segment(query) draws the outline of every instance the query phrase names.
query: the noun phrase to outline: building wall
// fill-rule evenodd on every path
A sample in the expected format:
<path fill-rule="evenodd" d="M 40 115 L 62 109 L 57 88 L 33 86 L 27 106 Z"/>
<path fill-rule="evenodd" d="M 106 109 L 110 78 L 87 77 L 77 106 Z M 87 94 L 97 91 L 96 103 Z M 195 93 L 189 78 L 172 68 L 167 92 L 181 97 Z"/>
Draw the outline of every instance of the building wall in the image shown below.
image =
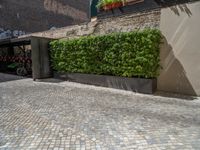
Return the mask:
<path fill-rule="evenodd" d="M 13 31 L 14 30 L 29 32 L 35 32 L 47 30 L 53 27 L 62 27 L 70 25 L 77 24 L 87 21 L 88 21 L 89 5 L 89 0 L 0 0 L 0 28 L 2 28 L 6 31 L 9 30 Z"/>
<path fill-rule="evenodd" d="M 161 11 L 161 15 L 160 28 L 164 37 L 163 43 L 161 47 L 161 64 L 163 68 L 160 76 L 158 80 L 158 89 L 164 91 L 193 95 L 200 95 L 200 1 L 190 3 L 186 3 L 182 5 L 178 5 L 168 8 L 163 8 Z"/>

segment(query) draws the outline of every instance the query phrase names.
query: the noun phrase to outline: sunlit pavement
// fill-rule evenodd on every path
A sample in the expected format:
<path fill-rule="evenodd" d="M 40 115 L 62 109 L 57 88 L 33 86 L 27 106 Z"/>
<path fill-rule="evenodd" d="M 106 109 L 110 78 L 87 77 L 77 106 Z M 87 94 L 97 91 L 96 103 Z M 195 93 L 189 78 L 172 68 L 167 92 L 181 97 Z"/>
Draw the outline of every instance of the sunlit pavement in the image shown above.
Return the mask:
<path fill-rule="evenodd" d="M 33 82 L 32 79 L 23 78 L 19 78 L 15 76 L 0 74 L 0 149 L 12 150 L 43 149 L 52 149 L 86 150 L 108 150 L 155 149 L 178 149 L 182 150 L 187 149 L 200 149 L 200 99 L 171 98 L 159 96 L 144 95 L 135 93 L 74 83 L 68 82 L 57 82 L 53 80 L 46 82 Z"/>

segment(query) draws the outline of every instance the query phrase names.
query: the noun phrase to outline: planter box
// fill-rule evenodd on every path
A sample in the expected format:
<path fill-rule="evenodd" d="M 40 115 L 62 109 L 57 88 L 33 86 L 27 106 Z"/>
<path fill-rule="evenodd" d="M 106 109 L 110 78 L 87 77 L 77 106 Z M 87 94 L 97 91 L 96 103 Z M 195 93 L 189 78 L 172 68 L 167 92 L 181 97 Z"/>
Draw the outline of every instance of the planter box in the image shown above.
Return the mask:
<path fill-rule="evenodd" d="M 54 77 L 59 79 L 76 82 L 86 84 L 95 85 L 100 86 L 113 88 L 120 89 L 137 92 L 140 93 L 151 94 L 155 92 L 157 88 L 157 79 L 153 79 L 135 78 L 130 78 L 113 76 L 101 75 L 86 74 L 76 73 L 56 73 L 55 71 L 54 76 Z"/>
<path fill-rule="evenodd" d="M 125 5 L 132 5 L 137 3 L 144 2 L 144 0 L 125 0 L 124 6 Z"/>
<path fill-rule="evenodd" d="M 120 7 L 124 6 L 123 5 L 123 3 L 121 2 L 116 2 L 114 3 L 105 5 L 104 7 L 103 5 L 103 8 L 105 11 L 113 9 Z"/>
<path fill-rule="evenodd" d="M 106 10 L 108 11 L 102 10 L 101 9 L 98 13 L 97 18 L 102 19 L 102 18 L 106 18 L 110 17 L 123 15 L 128 14 L 144 12 L 149 11 L 160 8 L 160 6 L 153 0 L 145 0 L 137 1 L 129 0 L 127 4 L 124 5 L 127 5 L 119 8 L 116 8 L 112 10 Z M 133 3 L 135 4 L 132 4 Z"/>

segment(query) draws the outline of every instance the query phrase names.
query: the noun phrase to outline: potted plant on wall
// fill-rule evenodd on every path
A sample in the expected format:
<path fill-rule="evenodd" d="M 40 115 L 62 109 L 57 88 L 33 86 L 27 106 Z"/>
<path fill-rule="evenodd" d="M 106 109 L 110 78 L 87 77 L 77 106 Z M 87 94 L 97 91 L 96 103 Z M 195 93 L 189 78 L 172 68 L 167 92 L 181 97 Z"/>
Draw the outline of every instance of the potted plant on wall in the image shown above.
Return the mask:
<path fill-rule="evenodd" d="M 119 8 L 123 6 L 130 5 L 142 2 L 145 0 L 100 0 L 97 5 L 97 8 L 100 9 L 107 10 L 111 10 L 117 8 Z"/>
<path fill-rule="evenodd" d="M 100 0 L 97 5 L 97 7 L 98 9 L 109 10 L 116 8 L 118 8 L 122 6 L 123 6 L 124 2 L 124 0 Z"/>

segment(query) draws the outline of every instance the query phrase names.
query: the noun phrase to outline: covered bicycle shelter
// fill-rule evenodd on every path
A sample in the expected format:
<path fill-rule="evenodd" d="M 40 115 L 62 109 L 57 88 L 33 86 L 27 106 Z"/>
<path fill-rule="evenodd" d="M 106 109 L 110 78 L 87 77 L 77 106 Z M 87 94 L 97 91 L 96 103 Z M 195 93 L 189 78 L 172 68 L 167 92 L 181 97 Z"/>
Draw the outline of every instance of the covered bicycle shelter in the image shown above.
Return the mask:
<path fill-rule="evenodd" d="M 31 58 L 30 39 L 25 39 L 21 40 L 17 39 L 6 39 L 0 41 L 0 71 L 2 72 L 20 75 L 21 76 L 30 76 L 32 73 L 31 65 L 32 63 Z"/>
<path fill-rule="evenodd" d="M 12 73 L 20 75 L 20 68 L 25 68 L 26 70 L 24 75 L 22 70 L 24 69 L 21 69 L 21 75 L 24 76 L 28 75 L 28 77 L 32 77 L 34 80 L 39 79 L 45 78 L 52 77 L 52 74 L 49 55 L 49 43 L 52 39 L 40 37 L 35 37 L 31 36 L 29 37 L 0 40 L 0 72 Z M 29 51 L 28 53 L 27 55 L 27 51 Z"/>

